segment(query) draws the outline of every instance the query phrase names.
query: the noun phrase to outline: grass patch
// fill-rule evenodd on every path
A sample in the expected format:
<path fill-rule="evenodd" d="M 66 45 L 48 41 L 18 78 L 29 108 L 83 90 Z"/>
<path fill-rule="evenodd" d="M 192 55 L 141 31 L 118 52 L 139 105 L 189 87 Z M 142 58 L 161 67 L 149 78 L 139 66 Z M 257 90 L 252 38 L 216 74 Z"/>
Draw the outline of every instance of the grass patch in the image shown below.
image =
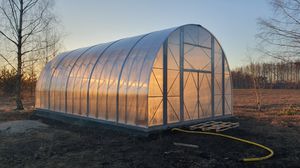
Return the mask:
<path fill-rule="evenodd" d="M 279 113 L 279 115 L 300 115 L 300 108 L 296 105 L 292 104 L 288 106 L 283 108 Z"/>

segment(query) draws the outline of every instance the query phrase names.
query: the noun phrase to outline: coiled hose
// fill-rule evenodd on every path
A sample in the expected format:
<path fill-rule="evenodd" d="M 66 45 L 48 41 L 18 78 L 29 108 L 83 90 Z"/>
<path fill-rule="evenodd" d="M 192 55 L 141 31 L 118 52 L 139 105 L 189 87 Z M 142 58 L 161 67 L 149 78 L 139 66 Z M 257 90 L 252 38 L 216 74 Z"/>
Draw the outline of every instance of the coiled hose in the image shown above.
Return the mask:
<path fill-rule="evenodd" d="M 247 158 L 243 158 L 242 161 L 247 162 L 251 162 L 265 160 L 271 158 L 274 154 L 273 150 L 263 145 L 247 140 L 239 138 L 224 134 L 211 132 L 196 131 L 186 130 L 178 128 L 173 128 L 172 131 L 177 131 L 186 133 L 197 134 L 203 134 L 208 135 L 219 136 L 230 139 L 242 142 L 256 146 L 264 149 L 270 152 L 269 153 L 269 154 L 265 156 L 259 157 Z"/>

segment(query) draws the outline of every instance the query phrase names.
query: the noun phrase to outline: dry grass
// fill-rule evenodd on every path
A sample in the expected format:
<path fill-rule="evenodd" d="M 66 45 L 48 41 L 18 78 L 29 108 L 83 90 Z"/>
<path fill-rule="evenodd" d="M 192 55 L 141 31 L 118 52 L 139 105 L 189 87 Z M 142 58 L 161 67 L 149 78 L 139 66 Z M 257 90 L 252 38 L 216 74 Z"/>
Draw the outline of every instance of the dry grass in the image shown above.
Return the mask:
<path fill-rule="evenodd" d="M 7 112 L 16 111 L 14 110 L 16 107 L 15 96 L 13 95 L 8 95 L 1 92 L 0 93 L 0 112 Z M 24 105 L 25 110 L 21 111 L 23 112 L 32 111 L 34 108 L 34 93 L 32 94 L 29 92 L 24 92 L 22 95 L 23 107 Z"/>
<path fill-rule="evenodd" d="M 262 96 L 262 112 L 257 111 L 255 103 L 256 103 L 255 94 L 253 90 L 240 89 L 236 89 L 234 92 L 234 114 L 238 116 L 248 117 L 252 117 L 259 120 L 267 121 L 274 125 L 287 126 L 300 126 L 300 90 L 276 89 L 267 89 L 261 90 Z"/>

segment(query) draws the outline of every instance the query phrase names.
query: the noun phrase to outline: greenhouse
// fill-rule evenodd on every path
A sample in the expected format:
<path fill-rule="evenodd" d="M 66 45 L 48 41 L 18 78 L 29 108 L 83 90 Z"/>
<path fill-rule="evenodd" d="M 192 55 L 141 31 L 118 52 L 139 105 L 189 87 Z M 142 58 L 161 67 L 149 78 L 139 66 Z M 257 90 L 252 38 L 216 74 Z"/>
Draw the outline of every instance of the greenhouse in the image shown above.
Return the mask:
<path fill-rule="evenodd" d="M 126 38 L 111 42 L 78 49 L 60 54 L 48 63 L 46 65 L 41 73 L 36 86 L 36 114 L 53 118 L 74 118 L 145 131 L 158 130 L 227 117 L 232 115 L 232 91 L 230 70 L 223 50 L 216 38 L 207 30 L 199 25 L 190 24 L 133 37 Z"/>

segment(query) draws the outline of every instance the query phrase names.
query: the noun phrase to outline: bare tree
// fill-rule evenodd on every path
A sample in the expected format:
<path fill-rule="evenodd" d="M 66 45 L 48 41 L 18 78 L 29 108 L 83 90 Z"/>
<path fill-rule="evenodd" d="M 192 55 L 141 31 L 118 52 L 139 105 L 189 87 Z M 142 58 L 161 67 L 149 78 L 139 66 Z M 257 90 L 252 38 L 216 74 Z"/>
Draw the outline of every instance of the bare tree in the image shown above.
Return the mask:
<path fill-rule="evenodd" d="M 55 38 L 55 40 L 45 40 L 45 34 L 48 31 L 52 31 L 57 23 L 56 16 L 52 13 L 53 9 L 54 1 L 50 0 L 1 0 L 0 9 L 0 38 L 2 37 L 5 41 L 6 48 L 6 52 L 2 54 L 0 53 L 1 58 L 5 60 L 8 64 L 16 70 L 16 87 L 15 91 L 16 95 L 16 101 L 17 109 L 19 110 L 23 109 L 23 106 L 21 98 L 22 81 L 22 77 L 24 66 L 27 62 L 31 62 L 27 65 L 32 65 L 32 61 L 36 61 L 40 59 L 41 55 L 39 54 L 42 50 L 46 50 L 50 47 L 55 45 L 59 39 Z M 33 58 L 26 57 L 30 54 L 31 55 L 36 55 L 38 56 Z"/>
<path fill-rule="evenodd" d="M 299 59 L 300 49 L 300 0 L 270 0 L 270 3 L 275 14 L 270 18 L 261 18 L 257 21 L 260 28 L 260 32 L 256 35 L 260 39 L 259 50 L 263 52 L 264 54 L 283 61 L 289 61 L 293 60 L 298 57 Z"/>

